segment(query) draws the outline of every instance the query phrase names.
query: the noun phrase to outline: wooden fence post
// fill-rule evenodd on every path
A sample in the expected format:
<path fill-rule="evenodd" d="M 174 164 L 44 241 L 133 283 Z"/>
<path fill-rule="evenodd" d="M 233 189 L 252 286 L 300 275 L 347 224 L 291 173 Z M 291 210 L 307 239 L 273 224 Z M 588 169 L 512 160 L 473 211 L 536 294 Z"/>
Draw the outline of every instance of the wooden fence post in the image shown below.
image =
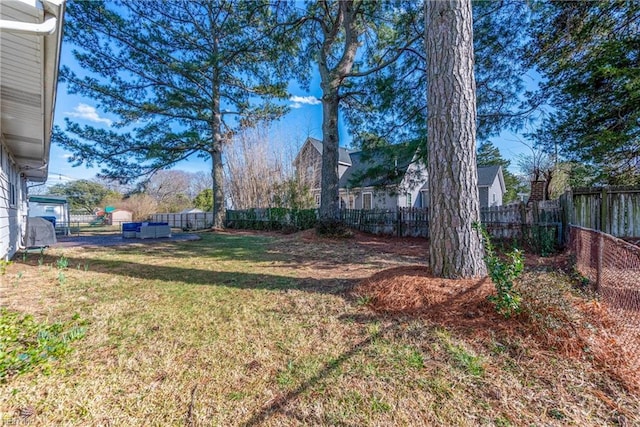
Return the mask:
<path fill-rule="evenodd" d="M 608 232 L 607 228 L 608 218 L 608 195 L 607 188 L 603 186 L 601 194 L 600 218 L 600 222 L 599 226 L 601 231 L 606 233 Z"/>
<path fill-rule="evenodd" d="M 598 236 L 597 261 L 596 282 L 596 292 L 600 294 L 602 282 L 603 268 L 604 244 L 604 233 L 599 231 Z"/>
<path fill-rule="evenodd" d="M 570 232 L 569 228 L 573 221 L 573 212 L 574 208 L 573 201 L 573 195 L 571 190 L 567 190 L 560 198 L 561 218 L 561 225 L 562 229 L 559 237 L 561 238 L 561 246 L 567 245 L 570 239 Z"/>

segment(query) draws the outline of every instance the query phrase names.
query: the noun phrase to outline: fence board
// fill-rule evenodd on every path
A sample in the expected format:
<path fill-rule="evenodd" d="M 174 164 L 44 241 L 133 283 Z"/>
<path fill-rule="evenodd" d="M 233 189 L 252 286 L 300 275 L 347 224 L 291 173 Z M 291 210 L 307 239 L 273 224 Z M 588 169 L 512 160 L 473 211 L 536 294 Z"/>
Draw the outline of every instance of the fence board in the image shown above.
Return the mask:
<path fill-rule="evenodd" d="M 575 208 L 574 225 L 605 232 L 617 237 L 628 238 L 635 238 L 640 237 L 640 186 L 635 187 L 605 187 L 581 188 L 573 190 L 573 203 Z"/>

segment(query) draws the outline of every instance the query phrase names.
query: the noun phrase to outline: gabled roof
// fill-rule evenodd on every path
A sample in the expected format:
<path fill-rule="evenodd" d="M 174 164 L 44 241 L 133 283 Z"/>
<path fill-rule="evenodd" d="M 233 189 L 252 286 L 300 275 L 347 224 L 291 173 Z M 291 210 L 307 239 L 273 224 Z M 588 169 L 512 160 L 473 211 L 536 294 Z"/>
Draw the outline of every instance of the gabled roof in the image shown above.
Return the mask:
<path fill-rule="evenodd" d="M 488 187 L 494 184 L 496 178 L 498 178 L 500 183 L 501 188 L 503 193 L 507 190 L 505 184 L 501 166 L 494 165 L 490 166 L 478 167 L 478 187 Z"/>
<path fill-rule="evenodd" d="M 340 163 L 348 167 L 339 180 L 339 188 L 377 187 L 399 185 L 407 173 L 409 167 L 414 160 L 416 153 L 410 149 L 410 145 L 400 144 L 391 147 L 375 149 L 364 151 L 354 151 L 343 148 L 339 148 Z M 501 166 L 486 166 L 477 168 L 478 178 L 478 187 L 490 187 L 498 177 L 503 194 L 506 190 Z M 310 143 L 318 152 L 322 154 L 322 141 L 309 137 L 305 143 Z M 426 183 L 426 174 L 424 178 Z"/>
<path fill-rule="evenodd" d="M 347 169 L 340 179 L 338 188 L 371 187 L 375 187 L 397 185 L 401 183 L 415 154 L 401 149 L 391 153 L 388 150 L 380 149 L 365 151 L 351 152 L 350 155 L 352 166 Z"/>
<path fill-rule="evenodd" d="M 29 180 L 42 182 L 47 180 L 50 144 L 57 85 L 65 0 L 16 0 L 8 1 L 2 0 L 0 12 L 0 138 L 7 146 L 21 173 Z"/>
<path fill-rule="evenodd" d="M 354 152 L 354 151 L 341 147 L 339 147 L 339 163 L 348 166 L 352 166 L 352 161 L 349 155 Z M 310 143 L 321 155 L 323 150 L 323 143 L 319 140 L 308 136 L 306 143 Z"/>

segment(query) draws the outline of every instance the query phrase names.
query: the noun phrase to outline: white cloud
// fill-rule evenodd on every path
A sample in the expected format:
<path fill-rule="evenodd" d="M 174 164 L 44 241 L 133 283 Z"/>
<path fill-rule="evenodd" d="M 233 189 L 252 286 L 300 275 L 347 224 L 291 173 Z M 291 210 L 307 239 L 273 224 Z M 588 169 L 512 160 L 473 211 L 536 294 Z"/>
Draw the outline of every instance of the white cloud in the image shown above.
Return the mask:
<path fill-rule="evenodd" d="M 292 96 L 288 99 L 293 103 L 289 106 L 295 109 L 300 108 L 305 105 L 316 105 L 321 104 L 321 101 L 317 98 L 313 96 L 308 96 L 304 97 L 298 96 Z"/>
<path fill-rule="evenodd" d="M 95 108 L 89 105 L 81 103 L 75 107 L 73 112 L 69 112 L 63 113 L 68 116 L 73 117 L 84 119 L 92 122 L 99 123 L 103 123 L 108 126 L 112 126 L 112 120 L 100 116 Z"/>

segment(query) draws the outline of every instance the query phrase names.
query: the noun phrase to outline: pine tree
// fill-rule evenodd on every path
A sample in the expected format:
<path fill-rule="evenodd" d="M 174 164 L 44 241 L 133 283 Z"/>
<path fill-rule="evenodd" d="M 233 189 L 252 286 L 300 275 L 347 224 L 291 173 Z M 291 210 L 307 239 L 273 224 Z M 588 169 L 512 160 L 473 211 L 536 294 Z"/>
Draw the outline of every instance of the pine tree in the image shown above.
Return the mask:
<path fill-rule="evenodd" d="M 270 24 L 276 11 L 265 1 L 240 2 L 224 1 L 193 2 L 176 0 L 164 2 L 128 1 L 73 2 L 68 5 L 65 39 L 75 47 L 74 55 L 82 70 L 75 71 L 65 66 L 61 74 L 71 93 L 83 95 L 96 100 L 103 111 L 117 119 L 109 129 L 83 126 L 68 120 L 65 132 L 57 128 L 54 140 L 73 153 L 72 161 L 77 164 L 103 165 L 101 176 L 126 181 L 166 168 L 193 155 L 210 158 L 212 163 L 214 227 L 223 227 L 225 196 L 223 185 L 222 155 L 224 143 L 238 128 L 279 117 L 286 108 L 273 104 L 270 99 L 286 97 L 288 39 L 281 37 Z"/>
<path fill-rule="evenodd" d="M 530 65 L 537 68 L 543 78 L 543 95 L 554 109 L 536 133 L 537 140 L 554 153 L 557 148 L 565 158 L 596 167 L 602 172 L 599 181 L 611 184 L 629 184 L 640 183 L 640 1 L 602 0 L 583 2 L 548 2 L 535 3 L 529 57 Z"/>
<path fill-rule="evenodd" d="M 475 83 L 473 65 L 473 41 L 471 1 L 426 1 L 426 23 L 427 87 L 428 115 L 427 122 L 428 178 L 430 205 L 429 215 L 430 233 L 430 265 L 434 276 L 450 278 L 466 278 L 481 277 L 486 274 L 480 235 L 473 225 L 480 221 L 479 198 L 477 188 Z"/>

